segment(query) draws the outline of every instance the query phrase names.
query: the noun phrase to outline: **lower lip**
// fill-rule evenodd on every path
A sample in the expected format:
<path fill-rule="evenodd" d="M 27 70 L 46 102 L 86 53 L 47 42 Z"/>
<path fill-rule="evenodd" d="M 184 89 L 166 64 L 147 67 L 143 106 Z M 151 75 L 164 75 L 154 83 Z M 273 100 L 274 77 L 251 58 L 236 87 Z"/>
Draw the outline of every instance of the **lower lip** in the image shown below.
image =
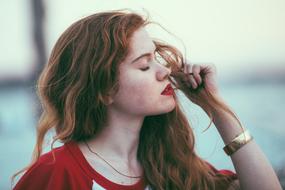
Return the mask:
<path fill-rule="evenodd" d="M 172 93 L 174 93 L 172 89 L 167 91 L 163 93 L 161 94 L 163 95 L 165 95 L 170 96 L 174 94 Z"/>

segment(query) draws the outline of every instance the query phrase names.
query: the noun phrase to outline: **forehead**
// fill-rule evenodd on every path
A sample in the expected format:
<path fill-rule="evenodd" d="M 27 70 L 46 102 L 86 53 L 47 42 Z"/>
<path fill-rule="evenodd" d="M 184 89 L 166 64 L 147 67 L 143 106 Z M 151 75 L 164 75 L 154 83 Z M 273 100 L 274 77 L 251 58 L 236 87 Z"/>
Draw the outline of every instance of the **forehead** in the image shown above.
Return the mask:
<path fill-rule="evenodd" d="M 130 51 L 129 53 L 131 57 L 135 56 L 139 56 L 140 54 L 149 53 L 153 52 L 155 49 L 156 48 L 154 43 L 153 42 L 153 41 L 146 30 L 143 27 L 134 32 L 133 36 L 131 37 L 130 44 Z"/>

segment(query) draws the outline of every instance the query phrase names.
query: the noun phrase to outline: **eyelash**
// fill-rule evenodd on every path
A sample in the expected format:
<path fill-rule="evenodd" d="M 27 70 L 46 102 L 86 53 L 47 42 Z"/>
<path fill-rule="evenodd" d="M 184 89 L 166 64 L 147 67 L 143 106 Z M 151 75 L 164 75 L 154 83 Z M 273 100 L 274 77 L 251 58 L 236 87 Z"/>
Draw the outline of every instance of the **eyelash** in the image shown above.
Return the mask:
<path fill-rule="evenodd" d="M 148 66 L 144 68 L 142 68 L 139 70 L 145 71 L 149 69 L 149 66 Z"/>

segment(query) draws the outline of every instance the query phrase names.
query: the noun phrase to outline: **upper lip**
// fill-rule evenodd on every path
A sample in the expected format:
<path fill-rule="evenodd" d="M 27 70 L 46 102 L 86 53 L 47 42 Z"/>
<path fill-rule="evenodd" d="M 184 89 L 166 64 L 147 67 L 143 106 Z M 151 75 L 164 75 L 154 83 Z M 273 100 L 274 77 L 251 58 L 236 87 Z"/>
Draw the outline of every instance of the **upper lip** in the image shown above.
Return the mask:
<path fill-rule="evenodd" d="M 167 85 L 161 93 L 162 94 L 168 91 L 168 90 L 172 90 L 172 87 L 170 83 L 168 84 Z"/>

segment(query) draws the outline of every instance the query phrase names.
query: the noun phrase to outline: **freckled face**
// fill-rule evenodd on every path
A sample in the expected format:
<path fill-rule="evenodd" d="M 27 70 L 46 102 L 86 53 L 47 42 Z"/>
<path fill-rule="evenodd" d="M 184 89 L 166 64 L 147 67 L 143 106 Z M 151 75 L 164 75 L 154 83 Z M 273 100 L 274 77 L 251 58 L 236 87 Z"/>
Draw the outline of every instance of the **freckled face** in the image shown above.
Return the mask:
<path fill-rule="evenodd" d="M 139 28 L 133 35 L 130 42 L 130 51 L 125 60 L 119 65 L 119 91 L 113 97 L 113 102 L 110 106 L 118 110 L 129 114 L 143 116 L 160 114 L 172 111 L 175 107 L 176 103 L 172 95 L 161 95 L 161 93 L 169 83 L 168 76 L 170 74 L 171 70 L 162 65 L 155 60 L 155 45 L 144 28 Z"/>

